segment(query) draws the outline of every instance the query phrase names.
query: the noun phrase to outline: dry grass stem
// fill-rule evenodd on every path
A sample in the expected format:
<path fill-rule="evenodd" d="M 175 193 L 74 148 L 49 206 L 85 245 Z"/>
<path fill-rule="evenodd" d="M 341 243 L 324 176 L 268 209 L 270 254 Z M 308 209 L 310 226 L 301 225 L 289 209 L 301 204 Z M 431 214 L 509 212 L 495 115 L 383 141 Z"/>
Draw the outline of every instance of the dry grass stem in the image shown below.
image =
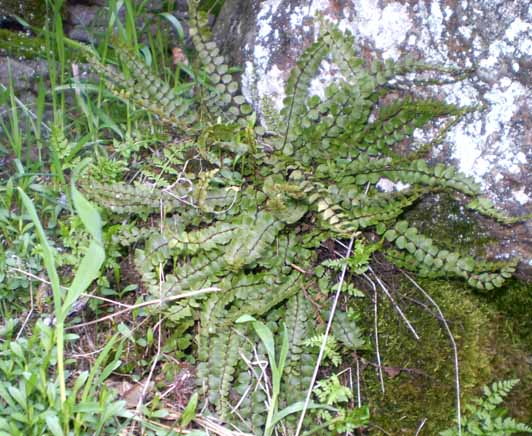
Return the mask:
<path fill-rule="evenodd" d="M 391 294 L 385 285 L 382 281 L 377 275 L 371 267 L 367 268 L 370 271 L 384 293 L 388 298 L 391 302 L 393 306 L 405 323 L 407 327 L 412 333 L 417 340 L 421 339 L 420 338 L 416 331 L 404 313 L 401 308 L 395 301 Z"/>
<path fill-rule="evenodd" d="M 220 291 L 220 288 L 214 287 L 209 287 L 194 291 L 190 291 L 177 295 L 170 296 L 160 299 L 151 300 L 133 305 L 126 305 L 126 308 L 117 312 L 105 316 L 98 319 L 75 325 L 64 328 L 67 330 L 84 327 L 102 322 L 133 310 L 154 305 L 159 305 L 181 299 L 194 297 L 205 294 Z"/>
<path fill-rule="evenodd" d="M 303 423 L 310 400 L 314 386 L 325 351 L 326 344 L 331 330 L 334 316 L 348 267 L 347 262 L 343 265 L 338 284 L 336 293 L 334 298 L 326 328 L 322 341 L 316 363 L 307 394 L 305 399 L 304 406 L 299 419 L 295 434 L 295 436 L 299 436 L 302 429 Z M 351 254 L 354 241 L 354 237 L 351 237 L 344 259 L 348 259 Z"/>
<path fill-rule="evenodd" d="M 418 427 L 416 432 L 415 435 L 416 436 L 418 436 L 420 433 L 426 422 L 427 422 L 427 418 L 423 418 L 423 419 Z"/>
<path fill-rule="evenodd" d="M 401 270 L 402 274 L 413 284 L 436 309 L 447 333 L 453 348 L 454 364 L 455 377 L 456 405 L 457 424 L 458 436 L 461 436 L 462 432 L 461 417 L 461 407 L 460 400 L 461 394 L 458 352 L 457 345 L 448 323 L 443 314 L 439 306 L 431 296 L 413 279 L 405 272 Z"/>

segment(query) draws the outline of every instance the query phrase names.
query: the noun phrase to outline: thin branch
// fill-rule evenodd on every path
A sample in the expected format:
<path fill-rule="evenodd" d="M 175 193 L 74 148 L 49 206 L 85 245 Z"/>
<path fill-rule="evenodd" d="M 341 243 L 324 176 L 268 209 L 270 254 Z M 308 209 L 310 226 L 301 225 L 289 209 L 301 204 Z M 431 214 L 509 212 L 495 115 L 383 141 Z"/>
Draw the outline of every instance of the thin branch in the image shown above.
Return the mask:
<path fill-rule="evenodd" d="M 34 310 L 34 306 L 33 287 L 31 281 L 30 283 L 30 309 L 24 320 L 20 329 L 16 336 L 16 340 L 18 340 L 22 334 Z"/>
<path fill-rule="evenodd" d="M 372 281 L 374 289 L 374 326 L 375 344 L 375 348 L 378 366 L 377 370 L 381 387 L 382 393 L 385 394 L 385 389 L 383 377 L 382 364 L 380 354 L 379 340 L 378 325 L 378 293 L 376 287 Z"/>
<path fill-rule="evenodd" d="M 95 295 L 91 294 L 82 293 L 81 296 L 102 301 L 110 303 L 110 304 L 122 307 L 130 307 L 130 305 L 113 300 L 108 298 Z M 44 284 L 51 285 L 51 282 L 30 272 L 20 269 L 16 267 L 9 267 L 9 270 L 15 271 L 40 282 Z M 68 290 L 68 287 L 62 286 L 61 285 L 61 289 Z"/>
<path fill-rule="evenodd" d="M 18 106 L 27 114 L 36 121 L 39 121 L 39 117 L 26 106 L 20 99 L 15 96 L 14 95 L 14 99 Z M 43 121 L 41 119 L 41 124 L 44 128 L 49 134 L 51 132 L 51 128 Z M 0 83 L 0 86 L 4 92 L 9 90 L 8 89 L 4 84 Z M 0 116 L 4 115 L 0 112 Z"/>
<path fill-rule="evenodd" d="M 147 378 L 145 382 L 140 396 L 137 405 L 135 413 L 139 418 L 143 416 L 142 409 L 142 405 L 145 397 L 150 386 L 151 381 L 157 364 L 161 353 L 161 338 L 162 334 L 161 332 L 162 318 L 159 314 L 159 320 L 156 325 L 158 333 L 157 349 L 156 354 L 153 358 L 152 364 Z"/>
<path fill-rule="evenodd" d="M 360 364 L 358 355 L 357 354 L 356 361 L 356 369 L 357 389 L 357 407 L 360 408 L 362 407 L 361 395 L 360 376 Z"/>
<path fill-rule="evenodd" d="M 374 292 L 374 325 L 375 347 L 376 357 L 378 362 L 377 367 L 377 372 L 381 386 L 381 389 L 384 394 L 385 390 L 383 377 L 379 343 L 378 326 L 378 295 L 376 286 L 374 282 L 367 274 L 363 273 L 363 277 L 368 281 L 372 288 Z M 357 363 L 358 365 L 358 358 Z"/>
<path fill-rule="evenodd" d="M 329 317 L 317 360 L 306 397 L 303 409 L 300 416 L 295 434 L 295 436 L 299 436 L 302 429 L 304 419 L 309 404 L 313 389 L 324 354 L 326 345 L 330 332 L 335 312 L 348 267 L 347 262 L 343 265 L 337 290 L 334 298 Z M 354 241 L 354 237 L 352 237 L 349 244 L 345 257 L 347 259 L 351 254 L 352 248 Z"/>
<path fill-rule="evenodd" d="M 371 267 L 367 268 L 370 271 L 385 294 L 391 302 L 395 309 L 398 313 L 414 336 L 416 340 L 420 340 L 420 338 L 416 331 L 412 325 L 403 312 L 400 306 L 397 304 L 387 288 L 380 278 L 379 278 Z"/>
<path fill-rule="evenodd" d="M 415 436 L 417 436 L 419 435 L 421 431 L 428 419 L 425 416 L 421 422 L 416 431 Z"/>

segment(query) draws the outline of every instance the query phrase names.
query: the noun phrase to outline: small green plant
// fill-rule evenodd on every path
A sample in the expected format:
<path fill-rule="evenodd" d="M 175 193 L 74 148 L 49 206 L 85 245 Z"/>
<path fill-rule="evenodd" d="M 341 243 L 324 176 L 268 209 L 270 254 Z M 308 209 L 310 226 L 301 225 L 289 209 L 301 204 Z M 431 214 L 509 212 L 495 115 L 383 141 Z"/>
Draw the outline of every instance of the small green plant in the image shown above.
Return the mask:
<path fill-rule="evenodd" d="M 67 433 L 71 427 L 76 405 L 75 400 L 76 392 L 83 386 L 90 374 L 86 373 L 76 382 L 74 395 L 67 398 L 67 379 L 68 373 L 65 368 L 64 357 L 64 342 L 69 337 L 65 335 L 65 321 L 72 306 L 81 295 L 98 276 L 100 268 L 105 258 L 105 253 L 103 247 L 101 218 L 97 211 L 79 192 L 72 184 L 72 197 L 74 205 L 91 239 L 70 285 L 66 288 L 61 286 L 54 253 L 46 235 L 32 200 L 19 187 L 19 194 L 23 203 L 36 230 L 40 242 L 41 254 L 52 286 L 55 320 L 55 329 L 40 329 L 47 332 L 48 339 L 45 352 L 52 353 L 50 342 L 53 342 L 55 354 L 52 361 L 50 355 L 46 360 L 38 359 L 44 366 L 38 371 L 29 371 L 30 376 L 36 377 L 40 374 L 42 383 L 46 383 L 47 366 L 53 363 L 56 367 L 57 375 L 56 381 L 59 393 L 58 398 L 52 397 L 50 406 L 54 406 L 61 414 L 54 414 L 50 411 L 44 415 L 44 420 L 53 434 L 59 434 L 63 431 Z M 4 401 L 13 408 L 17 403 L 23 407 L 27 407 L 25 413 L 32 417 L 33 400 L 29 401 L 26 395 L 27 385 L 20 385 L 18 389 L 14 387 L 5 387 L 8 394 L 3 397 Z M 31 421 L 24 421 L 27 425 L 26 429 L 31 430 L 31 434 L 41 434 L 39 421 Z M 11 349 L 24 365 L 26 361 L 20 344 L 14 342 Z M 110 409 L 112 415 L 124 406 Z M 35 380 L 29 379 L 31 391 Z M 75 422 L 74 426 L 79 428 L 79 423 Z M 14 425 L 7 422 L 8 427 Z"/>
<path fill-rule="evenodd" d="M 51 369 L 57 364 L 59 358 L 54 329 L 40 321 L 36 323 L 31 334 L 26 337 L 16 338 L 17 323 L 12 320 L 6 320 L 0 331 L 0 436 L 23 436 L 79 434 L 117 434 L 123 426 L 117 417 L 126 418 L 130 416 L 125 407 L 125 401 L 116 401 L 114 393 L 109 391 L 102 382 L 119 363 L 120 349 L 112 350 L 117 343 L 116 336 L 111 338 L 104 348 L 90 371 L 80 371 L 76 375 L 68 373 L 72 384 L 63 392 L 59 378 L 53 378 Z M 65 341 L 72 341 L 76 340 L 76 335 L 65 335 Z"/>
<path fill-rule="evenodd" d="M 338 344 L 336 339 L 333 335 L 329 335 L 326 340 L 324 351 L 324 359 L 328 359 L 334 366 L 338 366 L 342 361 L 341 355 L 338 350 Z M 319 349 L 324 339 L 324 334 L 320 334 L 311 337 L 307 339 L 303 342 L 303 345 Z"/>
<path fill-rule="evenodd" d="M 375 244 L 366 244 L 361 240 L 355 241 L 355 246 L 351 255 L 347 258 L 333 259 L 329 259 L 321 263 L 324 266 L 330 268 L 336 271 L 340 271 L 346 264 L 351 274 L 359 275 L 367 271 L 373 253 L 382 247 L 382 242 Z"/>
<path fill-rule="evenodd" d="M 532 427 L 519 422 L 512 418 L 507 416 L 507 410 L 503 408 L 499 407 L 509 393 L 520 380 L 507 380 L 493 383 L 490 388 L 489 386 L 483 386 L 483 398 L 474 399 L 471 404 L 466 405 L 467 414 L 462 419 L 461 431 L 463 435 L 496 436 L 505 436 L 517 433 L 532 433 Z M 454 436 L 459 434 L 457 428 L 451 428 L 440 433 L 441 436 Z"/>
<path fill-rule="evenodd" d="M 347 387 L 342 385 L 337 375 L 334 374 L 328 378 L 319 381 L 314 389 L 314 392 L 322 404 L 334 405 L 340 403 L 346 403 L 352 399 L 353 395 L 352 390 Z"/>
<path fill-rule="evenodd" d="M 321 404 L 325 404 L 337 408 L 335 414 L 328 410 L 318 410 L 316 416 L 325 423 L 303 434 L 307 435 L 314 434 L 325 428 L 333 434 L 343 434 L 346 432 L 353 432 L 355 429 L 366 426 L 369 422 L 369 410 L 367 406 L 355 408 L 348 407 L 349 403 L 353 400 L 353 391 L 349 388 L 341 383 L 337 374 L 333 374 L 329 378 L 319 381 L 315 387 L 314 392 Z"/>

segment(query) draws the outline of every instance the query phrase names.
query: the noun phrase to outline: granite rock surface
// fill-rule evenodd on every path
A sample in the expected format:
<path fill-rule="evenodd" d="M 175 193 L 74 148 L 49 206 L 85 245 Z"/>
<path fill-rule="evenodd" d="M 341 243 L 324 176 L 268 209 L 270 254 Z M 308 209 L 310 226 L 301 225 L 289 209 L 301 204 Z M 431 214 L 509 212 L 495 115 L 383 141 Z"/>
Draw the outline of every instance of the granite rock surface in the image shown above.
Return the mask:
<path fill-rule="evenodd" d="M 215 26 L 215 34 L 232 63 L 243 66 L 242 83 L 244 94 L 260 114 L 262 97 L 268 96 L 279 109 L 284 97 L 284 84 L 298 56 L 319 34 L 319 18 L 325 17 L 353 33 L 358 43 L 357 50 L 363 58 L 399 59 L 407 55 L 435 64 L 463 69 L 472 69 L 473 73 L 466 80 L 425 90 L 421 95 L 435 97 L 464 106 L 480 105 L 484 108 L 468 115 L 450 130 L 443 143 L 432 151 L 431 160 L 452 164 L 478 181 L 486 194 L 497 206 L 514 215 L 526 215 L 532 212 L 532 43 L 532 4 L 527 0 L 430 0 L 424 1 L 402 0 L 393 1 L 379 0 L 226 0 Z M 503 256 L 518 255 L 522 257 L 521 272 L 532 278 L 532 224 L 531 220 L 514 226 L 502 226 L 484 223 L 503 246 Z M 312 84 L 311 92 L 319 95 L 334 78 L 335 70 L 325 61 L 321 66 L 320 75 Z M 416 132 L 415 139 L 421 141 L 425 138 L 422 132 Z"/>

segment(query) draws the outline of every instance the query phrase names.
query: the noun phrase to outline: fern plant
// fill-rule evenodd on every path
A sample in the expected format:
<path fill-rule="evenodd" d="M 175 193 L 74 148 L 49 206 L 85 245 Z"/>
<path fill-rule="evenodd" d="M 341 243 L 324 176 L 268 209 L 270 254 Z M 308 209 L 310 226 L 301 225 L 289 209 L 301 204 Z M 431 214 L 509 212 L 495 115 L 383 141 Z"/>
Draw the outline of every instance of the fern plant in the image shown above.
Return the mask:
<path fill-rule="evenodd" d="M 176 302 L 163 307 L 167 322 L 187 326 L 197 321 L 195 352 L 198 363 L 198 387 L 210 410 L 221 418 L 232 421 L 256 435 L 263 430 L 266 420 L 265 394 L 259 370 L 250 363 L 267 356 L 248 325 L 234 323 L 244 315 L 263 320 L 275 334 L 286 324 L 288 348 L 282 382 L 287 388 L 280 393 L 279 404 L 282 408 L 303 400 L 312 375 L 316 350 L 306 346 L 306 339 L 320 333 L 315 321 L 330 310 L 327 296 L 335 278 L 319 267 L 317 248 L 329 238 L 356 238 L 363 242 L 370 231 L 381 239 L 373 248 L 383 251 L 392 262 L 427 276 L 460 276 L 475 288 L 490 290 L 503 284 L 515 271 L 516 261 L 490 262 L 442 249 L 401 217 L 403 212 L 422 197 L 438 191 L 458 192 L 470 198 L 472 208 L 507 223 L 510 219 L 479 198 L 479 187 L 473 180 L 444 165 L 431 166 L 414 155 L 404 157 L 394 153 L 394 145 L 409 140 L 414 129 L 426 127 L 435 119 L 455 120 L 472 110 L 434 100 L 416 99 L 397 89 L 394 80 L 408 73 L 447 72 L 458 77 L 458 73 L 411 61 L 366 63 L 354 54 L 354 37 L 323 21 L 321 35 L 302 55 L 287 81 L 284 107 L 279 114 L 261 114 L 265 125 L 259 126 L 248 102 L 239 93 L 237 80 L 207 29 L 207 21 L 196 0 L 190 0 L 190 33 L 207 77 L 193 87 L 172 88 L 156 77 L 135 53 L 117 45 L 118 60 L 126 72 L 105 64 L 87 48 L 88 62 L 103 76 L 112 91 L 159 118 L 180 136 L 165 165 L 155 155 L 152 170 L 147 162 L 142 184 L 102 183 L 89 176 L 80 183 L 87 194 L 109 212 L 109 221 L 123 224 L 126 215 L 129 223 L 114 234 L 115 241 L 131 248 L 144 291 L 162 299 L 205 287 L 214 287 L 220 291 Z M 344 348 L 355 350 L 365 346 L 360 329 L 349 313 L 338 311 L 332 332 Z M 337 64 L 340 78 L 325 89 L 325 96 L 309 95 L 310 83 L 324 58 Z M 381 193 L 376 184 L 383 178 L 409 185 L 401 192 Z M 370 255 L 355 250 L 355 257 L 348 262 L 356 274 L 364 272 Z M 385 98 L 393 91 L 402 94 L 389 104 Z"/>
<path fill-rule="evenodd" d="M 506 397 L 520 380 L 507 380 L 493 383 L 491 386 L 484 386 L 483 391 L 484 396 L 473 400 L 466 408 L 468 413 L 463 417 L 462 422 L 461 429 L 464 435 L 501 436 L 505 436 L 517 433 L 532 433 L 532 427 L 519 422 L 512 418 L 507 416 L 507 411 L 499 407 Z M 453 436 L 459 434 L 455 427 L 439 433 L 442 436 Z"/>

